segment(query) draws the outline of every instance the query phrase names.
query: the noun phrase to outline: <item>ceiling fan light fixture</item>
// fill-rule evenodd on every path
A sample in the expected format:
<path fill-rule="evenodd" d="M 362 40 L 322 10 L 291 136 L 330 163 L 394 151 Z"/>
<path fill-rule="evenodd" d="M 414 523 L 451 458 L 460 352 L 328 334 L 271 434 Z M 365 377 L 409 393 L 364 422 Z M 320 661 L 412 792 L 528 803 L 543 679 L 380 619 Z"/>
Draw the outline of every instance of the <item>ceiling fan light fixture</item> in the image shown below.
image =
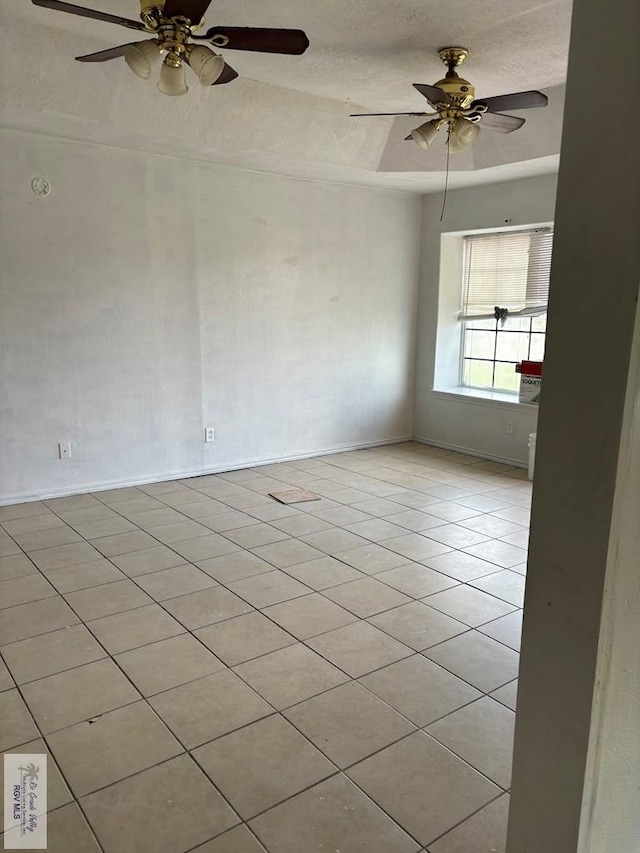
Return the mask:
<path fill-rule="evenodd" d="M 428 150 L 434 139 L 438 131 L 441 122 L 440 119 L 434 119 L 425 123 L 412 131 L 410 135 L 417 144 L 424 150 Z"/>
<path fill-rule="evenodd" d="M 450 152 L 455 153 L 459 152 L 467 148 L 477 137 L 480 132 L 480 128 L 477 123 L 465 118 L 457 118 L 452 124 L 450 131 L 448 143 Z"/>
<path fill-rule="evenodd" d="M 143 79 L 148 79 L 151 75 L 153 67 L 160 59 L 160 46 L 158 42 L 154 40 L 146 40 L 129 45 L 124 52 L 124 59 L 129 68 L 139 77 Z"/>
<path fill-rule="evenodd" d="M 208 48 L 202 45 L 196 45 L 188 52 L 188 63 L 198 78 L 200 83 L 205 86 L 213 85 L 223 72 L 225 66 L 225 62 L 224 58 Z"/>
<path fill-rule="evenodd" d="M 169 53 L 163 62 L 157 87 L 159 91 L 166 95 L 173 96 L 177 96 L 186 94 L 188 90 L 184 65 L 180 57 L 175 54 Z"/>

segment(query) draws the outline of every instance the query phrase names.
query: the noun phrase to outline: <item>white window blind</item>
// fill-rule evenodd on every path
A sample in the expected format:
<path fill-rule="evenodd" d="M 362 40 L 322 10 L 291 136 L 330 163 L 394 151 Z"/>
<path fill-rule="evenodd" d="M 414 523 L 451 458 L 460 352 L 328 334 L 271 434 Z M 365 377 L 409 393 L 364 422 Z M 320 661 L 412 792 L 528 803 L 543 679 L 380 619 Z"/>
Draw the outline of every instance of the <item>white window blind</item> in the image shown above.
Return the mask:
<path fill-rule="evenodd" d="M 552 229 L 471 235 L 464 237 L 464 279 L 460 320 L 496 318 L 496 308 L 507 309 L 509 315 L 534 315 L 546 312 L 547 308 L 553 236 Z"/>

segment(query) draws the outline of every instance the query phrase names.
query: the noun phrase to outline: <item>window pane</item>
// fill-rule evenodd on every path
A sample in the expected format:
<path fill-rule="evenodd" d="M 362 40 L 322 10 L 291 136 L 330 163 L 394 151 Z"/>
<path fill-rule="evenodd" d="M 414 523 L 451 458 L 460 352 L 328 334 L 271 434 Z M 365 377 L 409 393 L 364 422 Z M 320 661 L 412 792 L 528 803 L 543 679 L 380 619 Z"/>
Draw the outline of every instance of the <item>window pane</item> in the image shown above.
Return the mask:
<path fill-rule="evenodd" d="M 519 317 L 508 317 L 504 325 L 499 324 L 499 330 L 502 329 L 506 331 L 516 331 L 529 332 L 531 319 L 530 317 Z"/>
<path fill-rule="evenodd" d="M 498 332 L 498 340 L 496 352 L 496 358 L 501 361 L 508 361 L 517 362 L 528 358 L 528 352 L 529 334 L 520 333 Z"/>
<path fill-rule="evenodd" d="M 496 321 L 493 319 L 488 319 L 484 320 L 470 320 L 465 323 L 467 329 L 474 329 L 495 331 L 496 327 Z"/>
<path fill-rule="evenodd" d="M 485 358 L 494 359 L 495 332 L 471 330 L 466 330 L 465 337 L 465 350 L 464 354 L 466 357 Z"/>
<path fill-rule="evenodd" d="M 531 339 L 531 348 L 530 352 L 531 356 L 530 360 L 537 361 L 544 361 L 545 339 L 545 334 L 532 334 Z"/>
<path fill-rule="evenodd" d="M 520 376 L 515 371 L 514 365 L 497 363 L 495 371 L 495 389 L 500 390 L 516 392 L 519 390 L 519 384 Z"/>
<path fill-rule="evenodd" d="M 545 314 L 540 316 L 532 318 L 532 330 L 535 332 L 546 332 L 547 315 Z"/>
<path fill-rule="evenodd" d="M 492 388 L 493 363 L 480 361 L 469 360 L 465 360 L 464 365 L 464 372 L 463 379 L 464 385 L 483 388 Z"/>

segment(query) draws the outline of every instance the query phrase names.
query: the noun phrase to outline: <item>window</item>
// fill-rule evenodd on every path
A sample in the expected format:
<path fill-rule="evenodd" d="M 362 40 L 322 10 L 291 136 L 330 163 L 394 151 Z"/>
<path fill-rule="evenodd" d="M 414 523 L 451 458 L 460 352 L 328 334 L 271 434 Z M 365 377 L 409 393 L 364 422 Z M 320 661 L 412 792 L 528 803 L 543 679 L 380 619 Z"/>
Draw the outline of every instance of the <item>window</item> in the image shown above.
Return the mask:
<path fill-rule="evenodd" d="M 524 360 L 542 361 L 544 357 L 544 345 L 546 325 L 546 314 L 536 317 L 520 317 L 508 318 L 502 326 L 501 321 L 491 320 L 466 321 L 463 328 L 464 344 L 462 360 L 461 386 L 472 387 L 518 393 L 520 377 L 515 371 L 515 365 Z"/>
<path fill-rule="evenodd" d="M 461 310 L 458 318 L 462 323 L 462 348 L 460 384 L 466 387 L 517 393 L 520 379 L 514 368 L 522 360 L 543 361 L 553 232 L 549 228 L 536 230 L 470 235 L 464 238 L 464 266 Z"/>

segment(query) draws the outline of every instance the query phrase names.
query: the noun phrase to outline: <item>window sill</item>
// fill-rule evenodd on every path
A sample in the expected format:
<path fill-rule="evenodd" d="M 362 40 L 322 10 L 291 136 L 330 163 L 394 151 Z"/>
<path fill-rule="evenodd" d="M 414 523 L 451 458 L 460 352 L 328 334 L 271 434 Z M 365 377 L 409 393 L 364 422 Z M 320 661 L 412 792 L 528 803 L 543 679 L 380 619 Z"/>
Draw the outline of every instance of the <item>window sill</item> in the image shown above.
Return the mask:
<path fill-rule="evenodd" d="M 512 408 L 516 406 L 522 410 L 534 412 L 539 408 L 537 404 L 521 403 L 517 394 L 493 391 L 484 391 L 479 389 L 460 387 L 452 388 L 433 388 L 430 393 L 436 397 L 457 402 L 501 408 Z"/>

